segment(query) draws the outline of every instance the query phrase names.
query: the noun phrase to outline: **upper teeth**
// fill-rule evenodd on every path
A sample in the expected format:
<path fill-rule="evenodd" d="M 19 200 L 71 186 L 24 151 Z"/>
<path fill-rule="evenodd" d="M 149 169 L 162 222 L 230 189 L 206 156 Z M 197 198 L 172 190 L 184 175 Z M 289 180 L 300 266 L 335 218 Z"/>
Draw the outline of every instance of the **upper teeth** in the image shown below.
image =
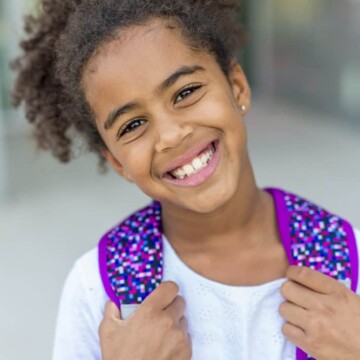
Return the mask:
<path fill-rule="evenodd" d="M 205 151 L 196 157 L 191 161 L 192 162 L 184 165 L 185 166 L 180 167 L 170 173 L 174 176 L 179 179 L 184 179 L 187 175 L 188 177 L 199 171 L 205 167 L 206 167 L 209 161 L 212 157 L 214 153 L 214 150 L 212 145 L 210 149 Z"/>

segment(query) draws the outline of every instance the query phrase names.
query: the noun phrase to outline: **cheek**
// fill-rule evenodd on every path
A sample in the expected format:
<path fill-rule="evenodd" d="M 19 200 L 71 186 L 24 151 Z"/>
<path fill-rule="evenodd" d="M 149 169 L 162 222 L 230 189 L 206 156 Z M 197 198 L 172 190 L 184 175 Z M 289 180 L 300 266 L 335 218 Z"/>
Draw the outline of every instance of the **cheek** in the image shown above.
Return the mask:
<path fill-rule="evenodd" d="M 146 142 L 137 141 L 131 144 L 119 145 L 123 148 L 117 151 L 117 155 L 121 162 L 124 169 L 133 179 L 136 183 L 144 181 L 148 177 L 151 172 L 151 165 L 152 161 L 151 156 L 152 153 L 151 150 Z"/>
<path fill-rule="evenodd" d="M 226 142 L 231 149 L 228 155 L 230 157 L 234 154 L 244 154 L 247 147 L 247 131 L 242 114 L 236 102 L 232 99 L 230 95 L 225 92 L 222 92 L 213 97 L 208 105 L 208 111 L 214 122 L 214 127 L 217 127 L 220 131 L 224 133 Z"/>
<path fill-rule="evenodd" d="M 201 102 L 197 108 L 193 115 L 200 119 L 203 118 L 204 122 L 207 122 L 208 125 L 212 125 L 216 128 L 224 129 L 222 130 L 227 131 L 233 131 L 239 128 L 240 123 L 242 122 L 242 118 L 240 110 L 236 106 L 229 96 L 226 91 L 221 92 L 215 92 L 207 94 L 206 101 Z"/>

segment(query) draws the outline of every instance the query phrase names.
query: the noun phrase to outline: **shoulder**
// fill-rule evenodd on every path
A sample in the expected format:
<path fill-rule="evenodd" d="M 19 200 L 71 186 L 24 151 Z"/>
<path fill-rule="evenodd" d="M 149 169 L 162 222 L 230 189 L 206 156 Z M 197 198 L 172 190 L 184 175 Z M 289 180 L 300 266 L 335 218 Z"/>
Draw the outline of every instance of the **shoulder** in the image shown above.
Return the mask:
<path fill-rule="evenodd" d="M 355 266 L 357 266 L 358 270 L 358 281 L 356 294 L 360 295 L 360 268 L 359 264 L 360 254 L 360 229 L 354 228 L 353 228 L 355 239 L 356 248 L 357 256 L 357 260 Z"/>
<path fill-rule="evenodd" d="M 106 297 L 103 287 L 100 274 L 99 265 L 99 251 L 98 247 L 95 247 L 81 256 L 81 257 L 76 260 L 71 271 L 68 276 L 67 282 L 70 283 L 78 289 L 78 291 L 82 291 L 87 297 L 92 296 L 92 294 L 97 294 L 102 295 L 98 298 Z"/>
<path fill-rule="evenodd" d="M 354 230 L 355 236 L 358 240 L 359 243 L 360 241 L 360 230 L 355 228 L 353 228 Z"/>
<path fill-rule="evenodd" d="M 81 256 L 74 262 L 70 271 L 67 276 L 65 283 L 65 286 L 68 286 L 69 283 L 76 283 L 84 285 L 90 283 L 95 284 L 97 279 L 99 279 L 98 260 L 98 248 L 96 247 L 87 252 Z"/>
<path fill-rule="evenodd" d="M 359 261 L 360 259 L 360 229 L 354 228 L 353 229 L 355 237 L 356 244 L 357 248 L 357 251 L 359 255 L 358 254 Z M 359 270 L 360 272 L 360 269 Z"/>
<path fill-rule="evenodd" d="M 75 303 L 79 305 L 82 304 L 84 310 L 86 309 L 94 314 L 100 315 L 103 311 L 107 298 L 102 285 L 99 269 L 98 254 L 98 248 L 93 248 L 76 260 L 72 268 L 67 277 L 63 290 L 61 301 L 61 305 L 67 306 Z"/>
<path fill-rule="evenodd" d="M 98 276 L 98 247 L 94 247 L 94 248 L 90 250 L 84 254 L 76 260 L 73 267 L 73 271 L 79 276 L 81 276 L 85 279 L 92 278 L 96 277 L 96 273 Z"/>
<path fill-rule="evenodd" d="M 356 245 L 358 254 L 359 254 L 359 260 L 360 258 L 360 230 L 358 229 L 353 227 L 353 229 L 355 240 Z"/>

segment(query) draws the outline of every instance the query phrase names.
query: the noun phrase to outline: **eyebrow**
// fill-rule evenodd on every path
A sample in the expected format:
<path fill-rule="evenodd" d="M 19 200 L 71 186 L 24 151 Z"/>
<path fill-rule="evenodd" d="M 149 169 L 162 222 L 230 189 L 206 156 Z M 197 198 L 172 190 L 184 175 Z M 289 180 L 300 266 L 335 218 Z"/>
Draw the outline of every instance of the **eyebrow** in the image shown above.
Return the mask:
<path fill-rule="evenodd" d="M 123 106 L 112 111 L 107 118 L 107 119 L 104 125 L 104 129 L 107 130 L 111 128 L 119 117 L 125 114 L 138 108 L 139 108 L 139 104 L 136 102 L 130 102 Z"/>
<path fill-rule="evenodd" d="M 173 85 L 183 76 L 189 75 L 199 71 L 205 71 L 204 67 L 197 65 L 192 66 L 184 66 L 180 68 L 163 81 L 160 85 L 156 88 L 155 93 L 161 93 Z M 139 103 L 135 101 L 126 104 L 113 110 L 109 115 L 106 120 L 104 125 L 104 129 L 107 130 L 111 128 L 119 117 L 123 115 L 140 107 Z"/>

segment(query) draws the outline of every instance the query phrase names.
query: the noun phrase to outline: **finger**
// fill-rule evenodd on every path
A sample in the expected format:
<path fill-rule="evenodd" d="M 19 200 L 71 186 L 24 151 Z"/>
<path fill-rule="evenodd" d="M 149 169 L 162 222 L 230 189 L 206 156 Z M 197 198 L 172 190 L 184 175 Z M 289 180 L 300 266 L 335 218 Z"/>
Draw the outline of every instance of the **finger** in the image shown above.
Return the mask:
<path fill-rule="evenodd" d="M 304 330 L 306 329 L 306 324 L 308 323 L 309 313 L 309 312 L 305 310 L 305 309 L 287 301 L 283 302 L 280 306 L 279 311 L 284 320 Z"/>
<path fill-rule="evenodd" d="M 288 279 L 295 281 L 319 293 L 324 294 L 331 294 L 336 287 L 340 285 L 336 280 L 315 270 L 302 266 L 290 266 L 287 271 L 286 275 Z"/>
<path fill-rule="evenodd" d="M 288 301 L 305 309 L 311 309 L 316 300 L 318 300 L 317 297 L 321 295 L 308 288 L 307 288 L 302 285 L 290 280 L 286 280 L 281 286 L 280 291 L 283 297 Z"/>
<path fill-rule="evenodd" d="M 184 298 L 180 296 L 176 296 L 176 297 L 174 300 L 164 311 L 170 315 L 171 317 L 177 321 L 178 321 L 183 317 L 185 309 L 185 305 L 186 306 Z"/>
<path fill-rule="evenodd" d="M 174 282 L 170 281 L 167 281 L 162 283 L 143 301 L 142 306 L 138 309 L 146 307 L 151 307 L 156 310 L 162 311 L 166 308 L 173 302 L 179 291 L 178 285 Z"/>
<path fill-rule="evenodd" d="M 287 339 L 298 347 L 299 347 L 304 350 L 305 350 L 306 346 L 306 333 L 300 328 L 288 322 L 286 322 L 282 327 L 282 332 Z"/>
<path fill-rule="evenodd" d="M 185 316 L 183 316 L 179 321 L 179 325 L 181 329 L 185 332 L 188 332 L 188 322 Z"/>
<path fill-rule="evenodd" d="M 116 304 L 111 301 L 108 301 L 105 306 L 104 317 L 104 318 L 121 320 L 121 316 L 120 311 Z"/>

